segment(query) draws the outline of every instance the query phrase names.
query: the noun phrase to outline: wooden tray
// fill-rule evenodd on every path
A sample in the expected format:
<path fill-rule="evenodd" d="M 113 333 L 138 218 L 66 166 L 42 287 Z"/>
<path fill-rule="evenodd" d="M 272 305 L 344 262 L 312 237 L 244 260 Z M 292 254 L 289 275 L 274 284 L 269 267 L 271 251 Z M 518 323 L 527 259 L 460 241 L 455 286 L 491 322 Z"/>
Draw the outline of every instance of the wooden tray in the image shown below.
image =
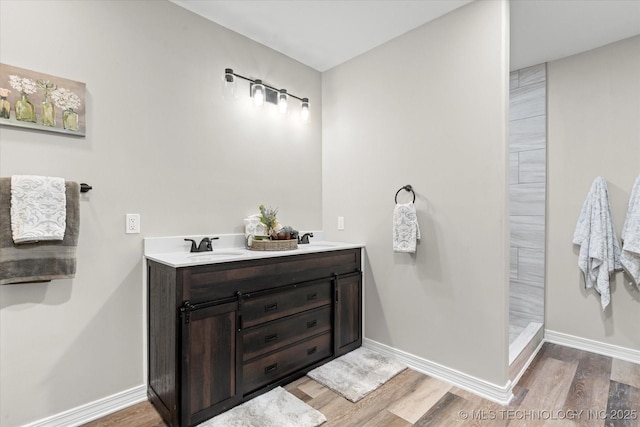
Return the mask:
<path fill-rule="evenodd" d="M 253 240 L 249 249 L 259 251 L 275 251 L 294 250 L 298 248 L 297 240 L 293 239 L 288 240 Z"/>

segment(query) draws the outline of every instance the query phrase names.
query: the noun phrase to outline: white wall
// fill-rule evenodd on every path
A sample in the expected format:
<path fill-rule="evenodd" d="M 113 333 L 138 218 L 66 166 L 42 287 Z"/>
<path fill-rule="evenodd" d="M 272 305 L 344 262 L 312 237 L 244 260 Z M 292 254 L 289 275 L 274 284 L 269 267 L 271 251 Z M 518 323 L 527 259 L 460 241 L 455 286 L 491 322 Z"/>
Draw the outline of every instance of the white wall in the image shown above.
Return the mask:
<path fill-rule="evenodd" d="M 507 381 L 508 290 L 507 129 L 508 77 L 508 2 L 497 1 L 472 3 L 391 41 L 323 74 L 323 215 L 325 231 L 330 239 L 365 242 L 367 258 L 365 312 L 365 337 L 503 387 Z M 415 255 L 392 253 L 392 216 L 395 192 L 406 183 L 414 186 L 422 240 Z M 336 231 L 336 217 L 345 216 L 345 231 Z M 402 192 L 398 201 L 408 201 L 407 195 Z"/>
<path fill-rule="evenodd" d="M 59 176 L 92 184 L 95 188 L 82 199 L 77 278 L 42 284 L 0 286 L 0 424 L 7 427 L 25 424 L 130 388 L 143 383 L 142 239 L 147 236 L 231 233 L 242 231 L 242 218 L 256 211 L 260 203 L 279 207 L 281 220 L 302 230 L 321 229 L 321 78 L 320 73 L 166 1 L 0 1 L 0 62 L 79 81 L 87 84 L 87 138 L 78 138 L 0 126 L 0 175 L 31 174 Z M 294 115 L 279 117 L 270 103 L 261 111 L 253 110 L 245 98 L 249 86 L 238 84 L 242 98 L 230 103 L 222 99 L 220 82 L 225 66 L 311 99 L 311 120 L 303 125 Z M 141 213 L 142 235 L 124 235 L 124 213 Z"/>
<path fill-rule="evenodd" d="M 596 291 L 586 291 L 581 273 L 577 265 L 578 248 L 571 244 L 578 217 L 592 181 L 599 175 L 607 180 L 611 207 L 618 239 L 624 221 L 633 182 L 640 172 L 640 35 L 610 45 L 548 64 L 548 213 L 546 311 L 546 329 L 638 351 L 640 346 L 640 292 L 628 284 L 621 272 L 612 276 L 611 305 L 603 313 Z"/>

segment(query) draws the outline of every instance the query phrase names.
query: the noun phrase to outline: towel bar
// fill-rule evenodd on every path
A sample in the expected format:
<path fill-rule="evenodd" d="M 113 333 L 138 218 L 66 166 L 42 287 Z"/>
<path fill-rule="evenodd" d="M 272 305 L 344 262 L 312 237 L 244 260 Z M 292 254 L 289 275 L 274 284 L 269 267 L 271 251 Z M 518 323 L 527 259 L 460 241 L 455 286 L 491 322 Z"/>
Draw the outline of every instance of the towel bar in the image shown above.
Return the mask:
<path fill-rule="evenodd" d="M 415 193 L 411 185 L 406 185 L 402 187 L 396 192 L 394 200 L 397 205 L 397 197 L 400 192 L 400 191 L 404 190 L 413 194 L 413 202 L 415 202 L 415 197 L 416 199 Z"/>
<path fill-rule="evenodd" d="M 80 191 L 81 193 L 85 193 L 91 190 L 92 190 L 92 186 L 88 184 L 84 183 L 81 183 L 80 186 Z"/>

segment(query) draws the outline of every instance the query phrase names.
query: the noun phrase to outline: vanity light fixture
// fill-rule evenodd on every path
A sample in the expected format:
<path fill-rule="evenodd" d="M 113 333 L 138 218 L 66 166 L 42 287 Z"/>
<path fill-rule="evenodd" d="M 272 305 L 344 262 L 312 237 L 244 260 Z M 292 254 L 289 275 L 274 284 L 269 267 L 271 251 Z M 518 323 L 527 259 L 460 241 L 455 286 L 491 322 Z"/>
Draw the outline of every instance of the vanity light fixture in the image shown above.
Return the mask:
<path fill-rule="evenodd" d="M 287 111 L 289 98 L 295 98 L 301 102 L 301 118 L 306 121 L 309 117 L 309 98 L 302 98 L 290 93 L 285 89 L 279 89 L 266 84 L 260 79 L 253 79 L 234 73 L 232 68 L 225 68 L 224 83 L 229 86 L 235 85 L 237 77 L 250 82 L 250 95 L 254 100 L 255 106 L 262 106 L 265 102 L 277 104 L 280 112 L 284 114 Z"/>

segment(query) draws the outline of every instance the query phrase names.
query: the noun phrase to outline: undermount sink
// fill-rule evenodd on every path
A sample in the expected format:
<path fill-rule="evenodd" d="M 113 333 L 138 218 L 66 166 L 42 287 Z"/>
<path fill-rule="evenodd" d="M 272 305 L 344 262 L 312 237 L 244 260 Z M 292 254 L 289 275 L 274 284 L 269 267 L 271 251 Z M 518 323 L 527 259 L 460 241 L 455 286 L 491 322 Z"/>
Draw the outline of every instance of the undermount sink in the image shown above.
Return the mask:
<path fill-rule="evenodd" d="M 298 247 L 300 249 L 313 249 L 328 248 L 336 246 L 335 244 L 327 243 L 315 243 L 311 242 L 308 244 L 299 244 Z"/>
<path fill-rule="evenodd" d="M 226 258 L 238 257 L 246 254 L 244 252 L 236 251 L 224 251 L 226 250 L 216 251 L 215 250 L 211 252 L 202 253 L 198 253 L 192 254 L 187 256 L 190 260 L 199 262 L 200 261 L 204 261 L 227 257 Z"/>

